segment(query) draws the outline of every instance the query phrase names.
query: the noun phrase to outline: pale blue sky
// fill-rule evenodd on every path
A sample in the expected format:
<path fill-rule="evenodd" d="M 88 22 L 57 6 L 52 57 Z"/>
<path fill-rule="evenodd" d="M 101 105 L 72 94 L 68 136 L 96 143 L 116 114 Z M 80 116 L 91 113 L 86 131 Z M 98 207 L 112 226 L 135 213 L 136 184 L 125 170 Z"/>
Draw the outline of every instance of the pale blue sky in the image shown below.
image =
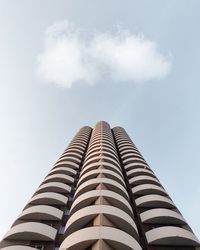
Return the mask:
<path fill-rule="evenodd" d="M 199 150 L 200 146 L 200 114 L 199 110 L 200 76 L 199 70 L 200 60 L 200 31 L 199 27 L 200 19 L 199 11 L 200 7 L 200 1 L 168 0 L 125 1 L 113 0 L 70 0 L 66 1 L 56 0 L 0 0 L 0 110 L 1 114 L 0 133 L 0 166 L 1 170 L 0 193 L 1 206 L 0 211 L 0 236 L 2 237 L 20 212 L 75 133 L 81 126 L 86 125 L 94 126 L 98 120 L 107 120 L 111 126 L 119 125 L 125 128 L 172 198 L 198 237 L 200 237 L 200 216 L 199 212 L 200 200 L 200 186 L 199 182 L 200 170 Z M 67 20 L 88 34 L 94 31 L 105 32 L 114 30 L 117 24 L 133 33 L 141 33 L 150 40 L 156 41 L 163 53 L 171 53 L 173 58 L 171 72 L 165 79 L 138 84 L 127 82 L 117 82 L 101 79 L 94 87 L 84 83 L 77 84 L 69 88 L 62 88 L 58 86 L 40 81 L 36 76 L 36 57 L 43 50 L 45 29 L 58 21 Z"/>

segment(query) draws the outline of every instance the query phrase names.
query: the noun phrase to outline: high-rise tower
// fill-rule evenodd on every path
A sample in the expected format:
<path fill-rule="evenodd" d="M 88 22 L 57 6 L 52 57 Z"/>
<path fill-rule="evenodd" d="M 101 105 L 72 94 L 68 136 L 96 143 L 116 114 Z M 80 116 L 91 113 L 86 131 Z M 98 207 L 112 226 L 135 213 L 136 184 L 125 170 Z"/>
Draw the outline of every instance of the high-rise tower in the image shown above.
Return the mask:
<path fill-rule="evenodd" d="M 112 128 L 105 122 L 98 122 L 94 129 L 83 127 L 77 134 L 43 181 L 1 242 L 0 246 L 1 250 L 66 250 L 110 250 L 114 249 L 121 250 L 198 250 L 199 242 L 183 217 L 161 184 L 123 128 L 119 127 Z"/>

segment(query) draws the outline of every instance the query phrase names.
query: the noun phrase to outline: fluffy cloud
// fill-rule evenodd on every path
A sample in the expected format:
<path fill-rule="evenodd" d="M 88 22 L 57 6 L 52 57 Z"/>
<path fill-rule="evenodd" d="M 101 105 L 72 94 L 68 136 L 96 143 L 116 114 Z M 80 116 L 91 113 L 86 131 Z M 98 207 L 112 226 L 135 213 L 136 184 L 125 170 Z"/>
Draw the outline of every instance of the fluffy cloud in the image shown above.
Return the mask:
<path fill-rule="evenodd" d="M 70 88 L 71 86 L 79 81 L 83 81 L 89 84 L 94 84 L 104 78 L 114 81 L 120 81 L 143 82 L 151 80 L 163 79 L 170 72 L 171 62 L 169 57 L 162 54 L 158 51 L 157 44 L 153 41 L 148 40 L 141 36 L 135 35 L 127 31 L 121 31 L 114 34 L 108 32 L 106 33 L 95 33 L 89 38 L 85 37 L 80 31 L 66 21 L 63 21 L 55 24 L 47 29 L 45 33 L 45 42 L 44 51 L 38 55 L 37 62 L 37 73 L 41 80 L 57 84 L 64 87 Z"/>

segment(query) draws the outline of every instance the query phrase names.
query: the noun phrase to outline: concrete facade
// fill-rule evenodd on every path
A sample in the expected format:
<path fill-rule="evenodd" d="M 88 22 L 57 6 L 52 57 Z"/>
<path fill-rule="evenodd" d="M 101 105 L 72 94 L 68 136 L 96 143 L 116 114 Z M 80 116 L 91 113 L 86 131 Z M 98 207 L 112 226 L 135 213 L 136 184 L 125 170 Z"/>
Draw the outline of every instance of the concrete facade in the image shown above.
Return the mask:
<path fill-rule="evenodd" d="M 82 127 L 40 185 L 8 232 L 0 243 L 0 249 L 7 250 L 27 250 L 31 249 L 50 250 L 109 250 L 113 249 L 124 250 L 198 250 L 200 243 L 170 197 L 123 128 L 117 127 L 111 129 L 108 123 L 102 121 L 97 123 L 94 129 L 87 127 Z"/>

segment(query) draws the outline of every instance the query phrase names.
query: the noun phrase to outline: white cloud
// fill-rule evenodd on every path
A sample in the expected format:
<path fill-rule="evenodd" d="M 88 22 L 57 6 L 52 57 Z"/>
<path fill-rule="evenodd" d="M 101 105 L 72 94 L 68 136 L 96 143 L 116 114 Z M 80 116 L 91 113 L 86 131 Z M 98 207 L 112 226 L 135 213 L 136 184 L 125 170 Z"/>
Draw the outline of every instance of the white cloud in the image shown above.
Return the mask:
<path fill-rule="evenodd" d="M 55 83 L 65 87 L 71 87 L 72 84 L 78 81 L 83 80 L 89 83 L 95 82 L 95 72 L 90 64 L 87 59 L 87 49 L 84 41 L 82 40 L 78 31 L 74 29 L 74 27 L 70 25 L 66 21 L 61 23 L 57 23 L 46 30 L 45 47 L 44 52 L 38 56 L 38 73 L 41 79 L 47 82 Z"/>
<path fill-rule="evenodd" d="M 135 35 L 127 31 L 121 31 L 114 34 L 108 32 L 106 33 L 95 33 L 88 39 L 83 36 L 80 31 L 66 21 L 55 24 L 47 29 L 45 33 L 45 44 L 44 51 L 38 55 L 37 62 L 37 71 L 41 80 L 57 84 L 68 88 L 78 81 L 83 81 L 89 84 L 94 84 L 101 79 L 106 78 L 113 81 L 120 81 L 143 82 L 151 80 L 163 79 L 170 72 L 171 62 L 169 57 L 165 56 L 158 51 L 157 44 L 153 41 L 148 40 L 141 36 Z"/>

